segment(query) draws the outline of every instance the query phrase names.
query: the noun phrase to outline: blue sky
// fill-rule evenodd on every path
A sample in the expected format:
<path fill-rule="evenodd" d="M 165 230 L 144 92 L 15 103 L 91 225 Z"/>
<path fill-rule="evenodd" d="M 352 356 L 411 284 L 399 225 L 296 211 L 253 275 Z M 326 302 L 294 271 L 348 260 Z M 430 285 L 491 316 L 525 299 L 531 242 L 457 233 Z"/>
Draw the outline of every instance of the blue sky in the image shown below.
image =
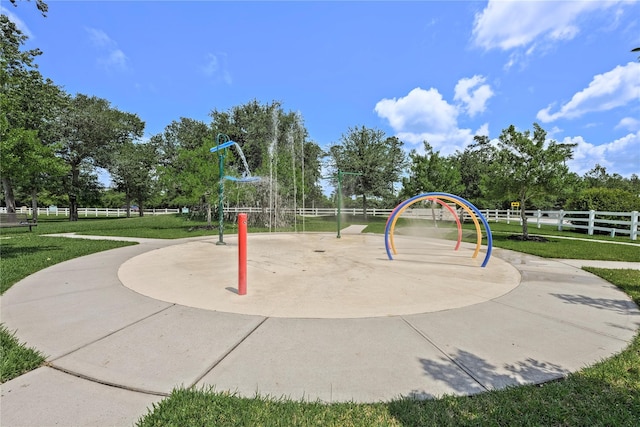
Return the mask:
<path fill-rule="evenodd" d="M 29 37 L 28 48 L 38 47 L 45 53 L 37 59 L 42 73 L 73 95 L 78 92 L 106 98 L 118 109 L 138 114 L 146 123 L 145 137 L 161 132 L 170 122 L 184 116 L 210 123 L 209 112 L 215 109 L 224 111 L 255 99 L 263 103 L 281 100 L 284 110 L 300 112 L 311 139 L 324 147 L 337 142 L 349 128 L 361 125 L 382 130 L 403 140 L 407 149 L 420 148 L 425 139 L 444 156 L 465 148 L 477 133 L 497 138 L 501 130 L 512 124 L 521 130 L 531 129 L 537 121 L 554 141 L 578 143 L 570 168 L 581 175 L 599 163 L 610 173 L 640 174 L 640 62 L 631 49 L 640 46 L 640 3 L 636 1 L 470 1 L 376 2 L 61 1 L 49 0 L 49 15 L 44 19 L 32 2 L 20 2 L 15 8 L 6 0 L 1 0 L 0 7 Z"/>

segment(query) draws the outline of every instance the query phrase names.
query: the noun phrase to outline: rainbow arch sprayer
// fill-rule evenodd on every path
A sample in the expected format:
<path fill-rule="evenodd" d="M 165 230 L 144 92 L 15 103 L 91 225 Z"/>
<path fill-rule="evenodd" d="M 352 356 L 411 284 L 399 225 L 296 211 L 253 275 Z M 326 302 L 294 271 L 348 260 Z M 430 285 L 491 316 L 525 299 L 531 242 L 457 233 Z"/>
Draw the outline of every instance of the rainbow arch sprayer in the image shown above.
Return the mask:
<path fill-rule="evenodd" d="M 462 231 L 461 224 L 454 210 L 447 204 L 441 200 L 453 202 L 469 214 L 475 225 L 477 238 L 476 245 L 472 258 L 476 258 L 480 250 L 482 239 L 482 231 L 479 224 L 478 219 L 483 223 L 487 236 L 487 250 L 483 261 L 480 267 L 485 267 L 490 259 L 492 251 L 492 234 L 488 223 L 485 218 L 477 208 L 470 202 L 458 196 L 451 194 L 439 192 L 431 192 L 418 195 L 408 199 L 396 206 L 388 218 L 385 229 L 385 248 L 389 259 L 393 260 L 393 254 L 397 254 L 393 237 L 396 222 L 400 215 L 408 208 L 414 204 L 424 200 L 429 200 L 437 202 L 454 214 L 458 230 L 458 238 L 455 250 L 459 248 L 462 236 Z"/>

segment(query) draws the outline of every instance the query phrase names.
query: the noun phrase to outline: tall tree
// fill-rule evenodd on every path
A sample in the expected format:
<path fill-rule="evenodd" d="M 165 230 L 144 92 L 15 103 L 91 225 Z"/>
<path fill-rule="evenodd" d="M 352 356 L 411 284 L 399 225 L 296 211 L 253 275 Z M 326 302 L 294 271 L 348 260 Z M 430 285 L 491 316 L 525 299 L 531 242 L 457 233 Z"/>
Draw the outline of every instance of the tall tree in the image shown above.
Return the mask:
<path fill-rule="evenodd" d="M 572 150 L 577 144 L 562 144 L 552 140 L 546 142 L 546 131 L 535 122 L 533 134 L 528 130 L 520 132 L 512 125 L 508 128 L 503 130 L 495 148 L 482 147 L 493 151 L 491 167 L 488 174 L 482 177 L 481 186 L 486 193 L 495 198 L 506 198 L 520 202 L 522 229 L 522 236 L 525 240 L 529 238 L 527 220 L 525 212 L 527 205 L 534 201 L 547 199 L 550 195 L 559 194 L 562 190 L 564 177 L 569 173 L 565 162 L 572 158 Z M 489 144 L 484 140 L 482 144 Z"/>
<path fill-rule="evenodd" d="M 35 217 L 37 214 L 37 194 L 47 183 L 52 182 L 57 175 L 64 174 L 64 169 L 57 160 L 51 146 L 51 126 L 58 114 L 63 101 L 63 92 L 48 79 L 44 79 L 37 69 L 35 58 L 42 53 L 37 49 L 22 51 L 21 47 L 26 42 L 27 38 L 6 15 L 0 15 L 0 100 L 1 121 L 0 128 L 0 138 L 2 142 L 2 151 L 0 155 L 6 159 L 13 159 L 19 167 L 8 167 L 11 161 L 5 161 L 0 175 L 5 197 L 5 203 L 9 212 L 15 211 L 14 185 L 21 187 L 31 194 Z"/>
<path fill-rule="evenodd" d="M 123 112 L 111 106 L 108 100 L 78 94 L 69 100 L 68 106 L 58 121 L 57 135 L 60 143 L 59 154 L 69 166 L 71 174 L 68 189 L 70 209 L 70 221 L 77 221 L 78 196 L 82 190 L 80 176 L 81 170 L 93 171 L 97 167 L 108 169 L 119 146 L 143 136 L 144 124 L 137 115 Z"/>
<path fill-rule="evenodd" d="M 474 138 L 474 143 L 466 147 L 463 152 L 457 151 L 452 157 L 460 172 L 461 180 L 463 187 L 459 194 L 462 197 L 478 206 L 487 206 L 491 205 L 491 201 L 486 198 L 481 188 L 481 177 L 486 174 L 491 164 L 493 151 L 488 137 L 483 135 L 476 135 Z"/>
<path fill-rule="evenodd" d="M 116 190 L 121 191 L 125 194 L 126 214 L 130 218 L 131 202 L 133 201 L 137 202 L 139 210 L 139 216 L 144 216 L 144 210 L 146 203 L 154 192 L 156 174 L 156 170 L 158 165 L 158 157 L 156 146 L 150 143 L 135 143 L 132 141 L 128 141 L 119 147 L 117 154 L 112 160 L 109 168 Z"/>
<path fill-rule="evenodd" d="M 308 140 L 308 134 L 301 116 L 297 113 L 284 111 L 280 102 L 275 101 L 269 104 L 260 104 L 257 99 L 224 112 L 216 110 L 211 112 L 212 122 L 211 126 L 214 133 L 224 133 L 241 146 L 251 174 L 263 177 L 261 182 L 241 191 L 245 204 L 264 207 L 262 216 L 266 216 L 268 206 L 274 215 L 268 219 L 252 216 L 252 220 L 260 221 L 265 220 L 261 224 L 281 224 L 289 222 L 293 217 L 280 207 L 288 207 L 301 206 L 303 202 L 309 204 L 322 199 L 319 165 L 324 154 L 318 145 Z M 239 158 L 231 156 L 229 165 L 238 169 L 242 168 Z"/>
<path fill-rule="evenodd" d="M 339 171 L 360 174 L 344 181 L 343 192 L 347 195 L 356 195 L 362 197 L 364 214 L 366 218 L 367 197 L 384 197 L 390 193 L 393 183 L 400 182 L 400 176 L 406 163 L 406 157 L 401 148 L 403 143 L 396 138 L 387 138 L 382 130 L 363 127 L 349 128 L 347 133 L 342 135 L 339 143 L 330 147 L 329 151 L 330 159 L 329 166 L 336 175 Z"/>
<path fill-rule="evenodd" d="M 212 208 L 212 197 L 219 181 L 219 172 L 217 160 L 217 155 L 210 153 L 210 149 L 214 144 L 214 138 L 210 129 L 204 122 L 182 117 L 179 121 L 175 121 L 166 127 L 164 133 L 153 136 L 150 141 L 158 148 L 160 159 L 159 176 L 160 184 L 167 195 L 170 204 L 181 206 L 188 206 L 193 209 L 204 209 L 208 223 L 211 226 Z"/>
<path fill-rule="evenodd" d="M 461 175 L 456 163 L 452 158 L 446 157 L 442 157 L 439 152 L 434 152 L 432 146 L 426 141 L 424 141 L 424 154 L 419 154 L 416 150 L 412 150 L 409 155 L 410 159 L 410 165 L 409 176 L 403 179 L 403 189 L 401 194 L 406 198 L 411 197 L 424 192 L 445 192 L 458 194 L 462 191 L 464 187 L 461 181 Z"/>

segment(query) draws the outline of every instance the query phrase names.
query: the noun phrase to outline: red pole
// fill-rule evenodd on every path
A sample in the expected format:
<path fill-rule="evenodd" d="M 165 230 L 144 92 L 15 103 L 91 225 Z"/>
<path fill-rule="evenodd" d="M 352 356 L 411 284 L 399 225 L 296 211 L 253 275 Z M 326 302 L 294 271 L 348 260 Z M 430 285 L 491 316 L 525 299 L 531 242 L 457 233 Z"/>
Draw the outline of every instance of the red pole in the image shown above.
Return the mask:
<path fill-rule="evenodd" d="M 247 213 L 240 213 L 238 216 L 238 245 L 239 249 L 238 256 L 239 254 L 238 275 L 238 295 L 245 295 L 247 290 L 247 250 L 246 246 L 247 238 Z"/>

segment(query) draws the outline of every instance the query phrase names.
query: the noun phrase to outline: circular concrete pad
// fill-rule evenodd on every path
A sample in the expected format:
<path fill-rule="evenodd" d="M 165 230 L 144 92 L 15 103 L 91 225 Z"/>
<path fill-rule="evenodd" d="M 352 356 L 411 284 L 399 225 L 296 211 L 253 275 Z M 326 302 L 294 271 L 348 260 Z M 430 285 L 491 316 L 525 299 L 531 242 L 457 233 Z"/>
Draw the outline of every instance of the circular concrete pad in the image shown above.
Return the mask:
<path fill-rule="evenodd" d="M 516 267 L 494 256 L 485 268 L 480 267 L 485 252 L 472 259 L 475 245 L 463 244 L 458 251 L 454 250 L 455 242 L 437 239 L 396 236 L 395 243 L 398 253 L 392 261 L 387 258 L 384 245 L 384 237 L 379 235 L 344 235 L 338 240 L 334 234 L 322 233 L 302 234 L 270 233 L 248 235 L 248 293 L 242 296 L 237 294 L 238 273 L 238 248 L 236 235 L 225 238 L 226 246 L 216 245 L 217 238 L 179 244 L 138 255 L 123 264 L 118 273 L 122 284 L 137 292 L 156 299 L 186 306 L 225 312 L 272 317 L 307 318 L 361 318 L 416 314 L 453 309 L 485 302 L 506 294 L 519 285 L 521 277 Z"/>

